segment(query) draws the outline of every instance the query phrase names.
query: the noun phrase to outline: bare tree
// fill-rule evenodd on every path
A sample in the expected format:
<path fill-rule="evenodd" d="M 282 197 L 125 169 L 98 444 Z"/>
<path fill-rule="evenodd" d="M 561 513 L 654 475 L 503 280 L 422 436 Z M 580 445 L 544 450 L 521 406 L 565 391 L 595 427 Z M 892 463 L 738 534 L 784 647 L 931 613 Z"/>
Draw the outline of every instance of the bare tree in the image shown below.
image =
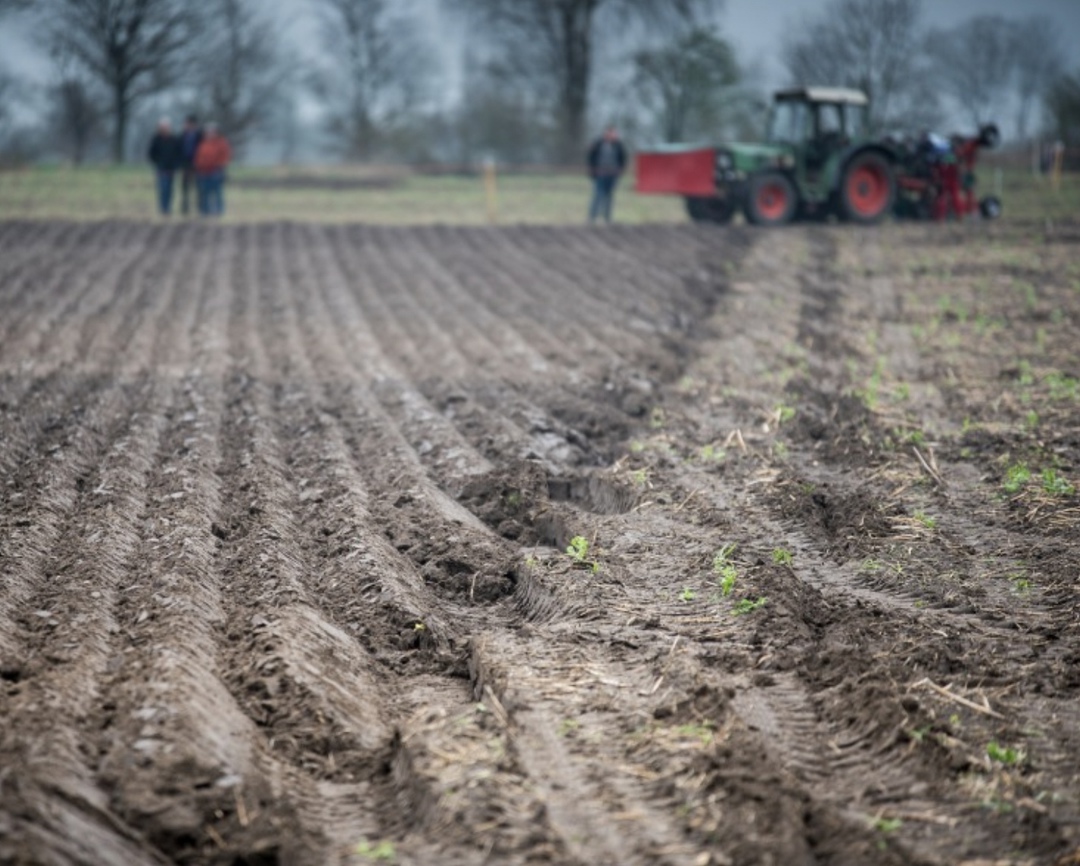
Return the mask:
<path fill-rule="evenodd" d="M 123 162 L 129 122 L 134 108 L 148 97 L 176 83 L 185 50 L 193 50 L 192 42 L 199 20 L 189 0 L 37 0 L 35 5 L 42 15 L 46 43 L 55 55 L 87 73 L 107 90 L 111 99 L 112 135 L 112 153 L 115 163 Z"/>
<path fill-rule="evenodd" d="M 104 112 L 101 99 L 81 77 L 68 73 L 49 90 L 50 106 L 46 123 L 51 135 L 70 157 L 74 165 L 78 166 L 83 163 L 90 147 L 103 131 Z"/>
<path fill-rule="evenodd" d="M 1073 74 L 1059 74 L 1046 93 L 1046 109 L 1052 125 L 1052 132 L 1061 140 L 1070 145 L 1080 144 L 1080 70 Z"/>
<path fill-rule="evenodd" d="M 564 162 L 578 162 L 584 139 L 590 89 L 595 61 L 595 47 L 602 13 L 608 17 L 604 35 L 610 38 L 642 19 L 649 19 L 657 25 L 693 17 L 699 7 L 716 7 L 719 2 L 706 0 L 456 0 L 457 6 L 469 13 L 478 31 L 485 32 L 503 68 L 542 91 L 554 94 L 553 111 L 559 132 L 557 158 Z"/>
<path fill-rule="evenodd" d="M 685 141 L 696 136 L 708 135 L 721 126 L 727 108 L 735 97 L 734 89 L 741 77 L 733 49 L 713 28 L 695 27 L 662 48 L 638 50 L 633 57 L 635 91 L 642 103 L 653 116 L 663 139 L 668 142 Z"/>
<path fill-rule="evenodd" d="M 419 37 L 417 24 L 400 14 L 394 15 L 388 0 L 319 0 L 324 13 L 322 39 L 326 64 L 312 77 L 315 90 L 328 109 L 327 129 L 336 149 L 353 158 L 366 159 L 373 155 L 378 144 L 380 128 L 394 124 L 410 113 L 418 112 L 425 102 L 431 71 L 428 59 L 432 55 Z"/>
<path fill-rule="evenodd" d="M 947 30 L 936 30 L 930 33 L 926 42 L 928 54 L 933 58 L 936 78 L 942 88 L 963 110 L 976 127 L 993 119 L 1000 106 L 1006 101 L 1014 70 L 1011 32 L 1012 24 L 1000 16 L 980 15 Z"/>
<path fill-rule="evenodd" d="M 784 42 L 783 57 L 791 84 L 804 86 L 815 85 L 848 86 L 862 89 L 870 99 L 871 128 L 877 131 L 905 125 L 923 125 L 936 110 L 923 56 L 920 0 L 833 0 L 816 17 L 801 20 L 790 29 Z"/>
<path fill-rule="evenodd" d="M 198 67 L 195 77 L 201 102 L 209 116 L 213 117 L 228 136 L 235 150 L 242 152 L 255 132 L 270 125 L 276 118 L 278 105 L 287 95 L 283 93 L 290 75 L 290 67 L 281 51 L 274 22 L 265 14 L 265 4 L 247 0 L 214 0 L 212 7 L 214 36 L 200 52 Z"/>
<path fill-rule="evenodd" d="M 1058 77 L 1064 66 L 1060 41 L 1053 21 L 1045 16 L 1031 16 L 1019 24 L 1012 35 L 1011 43 L 1012 61 L 1016 72 L 1015 84 L 1018 100 L 1016 124 L 1018 138 L 1026 138 L 1032 108 Z"/>

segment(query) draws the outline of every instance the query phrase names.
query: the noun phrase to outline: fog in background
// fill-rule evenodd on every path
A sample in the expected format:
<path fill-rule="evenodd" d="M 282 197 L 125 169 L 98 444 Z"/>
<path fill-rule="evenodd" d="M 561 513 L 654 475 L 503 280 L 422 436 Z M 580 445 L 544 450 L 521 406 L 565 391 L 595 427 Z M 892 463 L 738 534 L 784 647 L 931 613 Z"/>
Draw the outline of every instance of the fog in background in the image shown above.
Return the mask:
<path fill-rule="evenodd" d="M 582 143 L 608 121 L 620 124 L 632 144 L 753 134 L 769 91 L 793 82 L 793 50 L 838 0 L 702 2 L 695 26 L 710 37 L 693 43 L 690 27 L 663 26 L 664 4 L 641 4 L 660 17 L 637 19 L 610 0 L 595 19 L 583 129 L 566 128 L 565 106 L 552 110 L 554 82 L 524 67 L 527 41 L 518 47 L 499 41 L 521 36 L 485 16 L 485 0 L 389 0 L 386 37 L 396 52 L 390 71 L 365 68 L 353 78 L 384 76 L 382 90 L 348 89 L 343 25 L 330 14 L 334 0 L 253 0 L 248 9 L 269 28 L 263 42 L 274 45 L 273 64 L 248 86 L 255 100 L 234 121 L 246 163 L 323 162 L 338 160 L 473 163 L 490 154 L 511 162 L 567 162 Z M 994 81 L 996 66 L 1009 62 L 1009 53 L 975 59 L 960 41 L 966 22 L 993 15 L 1017 24 L 1035 15 L 1052 24 L 1059 76 L 1080 75 L 1080 0 L 938 0 L 920 3 L 921 28 L 937 32 L 939 61 L 918 64 L 922 88 L 937 95 L 933 112 L 897 111 L 882 123 L 912 124 L 932 121 L 948 131 L 970 128 L 975 119 L 995 119 L 1008 137 L 1056 134 L 1048 109 L 1048 85 L 1043 85 L 1025 113 L 1014 87 Z M 111 120 L 104 108 L 72 118 L 71 94 L 59 103 L 58 82 L 74 68 L 57 64 L 32 8 L 6 12 L 0 21 L 0 137 L 7 136 L 8 149 L 39 160 L 62 161 L 70 158 L 72 123 L 85 125 L 84 160 L 108 161 Z M 125 159 L 139 161 L 156 118 L 164 114 L 178 120 L 188 109 L 213 114 L 206 63 L 199 54 L 210 40 L 200 36 L 181 50 L 173 84 L 134 102 L 125 141 Z M 97 108 L 108 104 L 108 97 L 93 81 L 76 76 Z M 697 66 L 689 61 L 676 77 L 670 71 L 692 48 L 701 52 Z M 687 104 L 679 117 L 669 93 L 674 85 Z M 988 82 L 987 94 L 964 101 L 983 82 Z M 974 84 L 961 79 L 965 66 L 975 73 Z M 672 23 L 683 4 L 670 0 Z M 725 66 L 724 46 L 731 48 L 732 65 Z M 952 53 L 956 70 L 939 59 Z M 213 0 L 187 5 L 214 9 Z M 908 101 L 921 99 L 913 89 Z"/>

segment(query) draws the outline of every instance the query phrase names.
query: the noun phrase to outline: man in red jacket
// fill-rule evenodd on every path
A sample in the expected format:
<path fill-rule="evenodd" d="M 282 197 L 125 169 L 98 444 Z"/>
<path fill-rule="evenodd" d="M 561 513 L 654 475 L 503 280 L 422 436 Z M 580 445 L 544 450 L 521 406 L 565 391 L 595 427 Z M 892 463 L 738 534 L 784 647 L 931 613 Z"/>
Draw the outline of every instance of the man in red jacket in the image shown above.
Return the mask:
<path fill-rule="evenodd" d="M 199 188 L 203 215 L 212 216 L 221 216 L 224 211 L 224 186 L 226 175 L 226 169 L 231 159 L 231 149 L 226 138 L 221 135 L 216 124 L 208 123 L 205 127 L 203 137 L 195 153 L 194 167 Z"/>

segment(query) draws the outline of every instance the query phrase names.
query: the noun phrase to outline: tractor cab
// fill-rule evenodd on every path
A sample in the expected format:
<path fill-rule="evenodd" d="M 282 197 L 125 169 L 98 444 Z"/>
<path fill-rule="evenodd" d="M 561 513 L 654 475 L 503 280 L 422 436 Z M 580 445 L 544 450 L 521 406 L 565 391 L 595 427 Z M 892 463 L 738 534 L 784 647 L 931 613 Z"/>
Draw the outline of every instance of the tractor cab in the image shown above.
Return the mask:
<path fill-rule="evenodd" d="M 836 168 L 829 164 L 854 143 L 864 139 L 868 125 L 868 98 L 861 91 L 843 88 L 809 87 L 776 92 L 765 137 L 768 143 L 786 148 L 790 154 L 792 168 L 801 175 L 808 194 L 816 200 L 822 198 L 825 193 L 814 188 L 822 187 L 823 171 Z M 826 174 L 836 175 L 834 169 Z"/>

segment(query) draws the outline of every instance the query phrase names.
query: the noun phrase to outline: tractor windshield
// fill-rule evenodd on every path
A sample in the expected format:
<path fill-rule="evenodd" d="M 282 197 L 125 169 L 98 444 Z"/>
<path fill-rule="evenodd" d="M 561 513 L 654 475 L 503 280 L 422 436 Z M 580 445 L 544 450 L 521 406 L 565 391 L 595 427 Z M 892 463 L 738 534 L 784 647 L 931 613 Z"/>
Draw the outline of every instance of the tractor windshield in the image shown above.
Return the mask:
<path fill-rule="evenodd" d="M 775 102 L 770 118 L 767 140 L 771 143 L 797 144 L 805 141 L 808 136 L 809 107 L 805 102 L 792 100 L 784 100 Z"/>
<path fill-rule="evenodd" d="M 846 125 L 846 131 L 849 138 L 855 140 L 863 138 L 867 133 L 868 124 L 867 115 L 867 106 L 852 103 L 848 103 L 845 107 Z"/>

